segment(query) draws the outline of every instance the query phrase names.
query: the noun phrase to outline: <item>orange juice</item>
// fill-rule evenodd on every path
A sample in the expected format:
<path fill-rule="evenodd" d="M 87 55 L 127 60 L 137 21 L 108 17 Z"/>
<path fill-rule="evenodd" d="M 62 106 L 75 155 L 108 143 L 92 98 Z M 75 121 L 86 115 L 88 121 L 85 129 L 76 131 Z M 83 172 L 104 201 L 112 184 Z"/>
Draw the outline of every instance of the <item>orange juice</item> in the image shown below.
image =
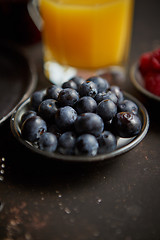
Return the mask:
<path fill-rule="evenodd" d="M 132 16 L 133 0 L 40 0 L 40 10 L 44 23 L 42 33 L 45 44 L 50 53 L 50 55 L 54 60 L 63 65 L 69 65 L 77 68 L 90 69 L 97 69 L 113 65 L 120 65 L 126 56 L 127 56 L 129 43 Z"/>

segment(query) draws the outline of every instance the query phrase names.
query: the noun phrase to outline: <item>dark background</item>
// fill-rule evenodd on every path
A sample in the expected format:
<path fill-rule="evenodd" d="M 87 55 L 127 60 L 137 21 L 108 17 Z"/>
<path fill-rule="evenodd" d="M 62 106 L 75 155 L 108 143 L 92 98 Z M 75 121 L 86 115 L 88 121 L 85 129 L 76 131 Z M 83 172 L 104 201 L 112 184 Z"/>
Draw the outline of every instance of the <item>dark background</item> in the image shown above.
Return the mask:
<path fill-rule="evenodd" d="M 144 104 L 148 111 L 150 119 L 150 127 L 147 135 L 141 143 L 129 152 L 113 159 L 102 162 L 81 164 L 79 163 L 60 163 L 45 159 L 28 151 L 15 140 L 11 133 L 8 119 L 4 124 L 0 126 L 0 157 L 5 157 L 4 179 L 0 183 L 0 240 L 82 240 L 90 240 L 94 239 L 103 240 L 160 240 L 160 234 L 160 144 L 159 103 L 150 100 L 140 94 L 131 83 L 129 73 L 127 79 L 123 86 L 124 89 L 136 97 Z M 132 40 L 129 62 L 129 68 L 137 59 L 141 53 L 152 49 L 160 45 L 160 0 L 147 1 L 143 0 L 137 0 L 135 4 L 135 11 Z M 24 42 L 21 34 L 14 36 L 14 31 L 2 34 L 4 38 L 12 40 L 18 44 L 27 56 L 35 62 L 39 78 L 37 89 L 43 88 L 49 84 L 44 78 L 42 71 L 42 55 L 40 37 L 38 32 L 33 31 L 34 28 L 31 23 L 31 32 L 35 34 L 34 39 L 32 34 L 28 34 Z M 0 26 L 6 23 L 2 20 Z"/>

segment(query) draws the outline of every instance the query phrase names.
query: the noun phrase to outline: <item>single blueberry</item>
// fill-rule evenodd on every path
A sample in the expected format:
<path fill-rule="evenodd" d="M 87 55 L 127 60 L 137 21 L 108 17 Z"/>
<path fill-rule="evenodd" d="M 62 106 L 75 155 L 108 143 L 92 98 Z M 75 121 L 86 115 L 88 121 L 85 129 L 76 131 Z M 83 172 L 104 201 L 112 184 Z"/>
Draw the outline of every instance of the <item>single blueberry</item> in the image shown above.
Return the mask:
<path fill-rule="evenodd" d="M 116 105 L 118 101 L 118 100 L 115 94 L 116 93 L 110 92 L 112 91 L 108 91 L 106 92 L 102 92 L 98 93 L 95 97 L 96 102 L 99 103 L 104 100 L 108 99 L 112 100 Z"/>
<path fill-rule="evenodd" d="M 45 91 L 37 91 L 33 93 L 30 99 L 30 106 L 32 110 L 37 111 L 40 104 L 42 102 L 45 95 Z"/>
<path fill-rule="evenodd" d="M 104 92 L 105 91 L 109 88 L 109 84 L 107 80 L 101 77 L 97 76 L 94 76 L 89 78 L 88 77 L 87 81 L 91 81 L 95 83 L 97 85 L 98 93 L 100 92 Z"/>
<path fill-rule="evenodd" d="M 118 102 L 119 103 L 120 103 L 124 100 L 124 96 L 122 91 L 121 90 L 119 86 L 113 85 L 110 87 L 110 90 L 117 96 Z"/>
<path fill-rule="evenodd" d="M 111 100 L 116 104 L 118 103 L 118 99 L 115 93 L 109 90 L 106 92 L 106 99 L 110 99 Z"/>
<path fill-rule="evenodd" d="M 69 132 L 65 132 L 59 137 L 58 146 L 58 151 L 63 154 L 72 155 L 74 154 L 75 145 L 76 141 L 76 134 L 74 132 L 68 131 Z"/>
<path fill-rule="evenodd" d="M 37 116 L 32 116 L 34 117 L 31 117 L 24 121 L 21 128 L 22 137 L 26 140 L 33 143 L 34 142 L 38 140 L 43 133 L 47 131 L 47 127 L 46 123 L 41 117 Z"/>
<path fill-rule="evenodd" d="M 62 84 L 62 88 L 71 88 L 77 90 L 78 90 L 77 85 L 73 80 L 68 80 L 70 81 L 65 82 Z"/>
<path fill-rule="evenodd" d="M 85 97 L 80 98 L 78 102 L 76 104 L 76 110 L 78 114 L 84 113 L 87 112 L 96 112 L 97 104 L 95 100 L 91 97 L 87 96 L 83 96 Z"/>
<path fill-rule="evenodd" d="M 77 133 L 80 134 L 87 133 L 92 134 L 96 136 L 97 136 L 102 132 L 104 128 L 104 124 L 102 118 L 98 115 L 94 113 L 84 113 L 78 116 L 76 121 L 75 122 L 75 128 Z"/>
<path fill-rule="evenodd" d="M 98 90 L 97 86 L 94 82 L 90 81 L 84 81 L 81 85 L 79 89 L 79 93 L 81 97 L 86 96 L 95 97 L 98 92 Z"/>
<path fill-rule="evenodd" d="M 77 91 L 73 89 L 69 88 L 64 88 L 66 89 L 61 90 L 61 92 L 60 92 L 58 97 L 58 101 L 61 106 L 72 106 L 70 107 L 74 106 L 74 105 L 79 99 L 79 95 Z"/>
<path fill-rule="evenodd" d="M 47 100 L 43 100 L 39 106 L 38 111 L 38 113 L 44 120 L 52 122 L 54 121 L 55 115 L 57 111 L 57 104 L 56 106 L 57 101 L 53 99 L 45 99 Z"/>
<path fill-rule="evenodd" d="M 116 104 L 112 101 L 108 99 L 102 101 L 98 104 L 97 109 L 97 113 L 101 116 L 104 121 L 108 121 L 112 119 L 114 119 L 112 118 L 116 115 L 117 111 L 117 107 Z"/>
<path fill-rule="evenodd" d="M 22 125 L 24 121 L 29 118 L 37 115 L 37 113 L 35 111 L 29 110 L 25 112 L 21 117 L 21 123 Z"/>
<path fill-rule="evenodd" d="M 56 150 L 57 146 L 57 137 L 53 134 L 49 132 L 46 132 L 42 134 L 38 140 L 38 145 L 39 149 L 45 151 L 50 152 L 54 152 Z"/>
<path fill-rule="evenodd" d="M 139 117 L 130 112 L 119 112 L 121 113 L 117 113 L 113 121 L 113 124 L 116 134 L 121 137 L 127 138 L 135 136 L 140 133 L 142 127 L 142 123 Z"/>
<path fill-rule="evenodd" d="M 95 156 L 97 153 L 99 145 L 98 144 L 97 140 L 94 135 L 88 134 L 84 134 L 80 136 L 79 136 L 76 143 L 76 150 L 75 150 L 77 155 L 82 155 Z"/>
<path fill-rule="evenodd" d="M 75 76 L 70 79 L 71 80 L 75 82 L 77 86 L 77 90 L 79 90 L 79 88 L 84 81 L 85 81 L 82 77 L 78 76 Z"/>
<path fill-rule="evenodd" d="M 98 93 L 95 97 L 96 98 L 94 98 L 97 103 L 97 104 L 101 102 L 101 101 L 106 99 L 105 96 L 106 96 L 106 92 L 102 92 Z"/>
<path fill-rule="evenodd" d="M 118 112 L 131 112 L 136 115 L 138 114 L 138 107 L 133 101 L 125 99 L 125 100 L 118 105 Z"/>
<path fill-rule="evenodd" d="M 55 85 L 51 85 L 53 86 L 48 87 L 46 91 L 45 99 L 53 99 L 57 100 L 58 98 L 58 96 L 60 92 L 62 89 L 61 87 Z"/>
<path fill-rule="evenodd" d="M 103 153 L 107 153 L 115 150 L 117 146 L 117 141 L 115 136 L 109 131 L 105 131 L 98 137 L 97 141 L 98 139 L 99 146 L 98 153 L 103 154 Z"/>
<path fill-rule="evenodd" d="M 67 106 L 59 108 L 55 116 L 55 122 L 56 124 L 60 130 L 64 131 L 68 130 L 68 131 L 73 129 L 75 121 L 76 121 L 77 117 L 77 113 L 73 108 L 69 106 Z"/>

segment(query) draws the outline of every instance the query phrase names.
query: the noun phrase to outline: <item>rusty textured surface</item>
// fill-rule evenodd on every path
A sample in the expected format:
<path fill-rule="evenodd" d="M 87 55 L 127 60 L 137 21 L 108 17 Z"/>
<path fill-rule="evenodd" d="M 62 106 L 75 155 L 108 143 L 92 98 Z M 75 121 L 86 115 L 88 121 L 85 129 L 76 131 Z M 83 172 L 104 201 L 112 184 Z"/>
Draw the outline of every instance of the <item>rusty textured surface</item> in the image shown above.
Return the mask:
<path fill-rule="evenodd" d="M 8 120 L 0 126 L 0 149 L 1 166 L 3 177 L 0 183 L 0 240 L 76 240 L 108 239 L 113 240 L 156 240 L 160 239 L 160 206 L 159 202 L 160 196 L 160 143 L 159 104 L 155 102 L 150 101 L 139 93 L 128 80 L 122 87 L 127 91 L 137 97 L 147 108 L 150 118 L 150 126 L 148 134 L 142 142 L 131 151 L 115 158 L 110 161 L 95 163 L 80 164 L 74 163 L 61 163 L 45 159 L 30 152 L 18 143 L 11 134 L 9 124 Z M 160 15 L 159 16 L 160 2 L 157 0 L 150 1 L 136 0 L 135 15 L 130 61 L 131 66 L 139 55 L 143 52 L 150 49 L 160 41 L 160 33 L 159 29 Z M 41 44 L 37 44 L 24 49 L 29 57 L 34 57 L 36 62 L 39 75 L 39 84 L 36 88 L 42 88 L 48 84 L 44 79 L 42 73 L 41 48 Z"/>

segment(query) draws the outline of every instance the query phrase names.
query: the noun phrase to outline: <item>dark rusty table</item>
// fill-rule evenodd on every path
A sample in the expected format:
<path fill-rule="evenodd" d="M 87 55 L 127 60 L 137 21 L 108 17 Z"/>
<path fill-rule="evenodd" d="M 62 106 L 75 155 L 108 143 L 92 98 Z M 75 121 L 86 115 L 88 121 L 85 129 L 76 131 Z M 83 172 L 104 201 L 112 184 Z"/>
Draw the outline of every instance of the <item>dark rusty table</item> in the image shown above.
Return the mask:
<path fill-rule="evenodd" d="M 149 100 L 138 92 L 131 83 L 129 73 L 127 80 L 123 85 L 123 89 L 137 97 L 147 108 L 150 118 L 150 127 L 147 135 L 141 143 L 132 150 L 111 160 L 101 162 L 84 164 L 55 162 L 43 158 L 31 152 L 17 142 L 11 132 L 8 120 L 0 126 L 0 144 L 1 172 L 3 175 L 0 180 L 0 240 L 90 240 L 94 239 L 105 240 L 160 240 L 160 142 L 160 138 L 159 103 Z M 159 28 L 160 18 L 160 4 L 159 0 L 147 1 L 143 0 L 137 1 L 135 7 L 135 15 L 133 29 L 132 43 L 129 64 L 129 68 L 134 63 L 141 53 L 153 49 L 160 41 L 160 32 Z M 35 61 L 39 78 L 37 89 L 43 88 L 49 84 L 44 78 L 42 71 L 42 54 L 41 43 L 35 44 L 23 47 L 23 51 L 27 54 L 28 58 Z"/>

